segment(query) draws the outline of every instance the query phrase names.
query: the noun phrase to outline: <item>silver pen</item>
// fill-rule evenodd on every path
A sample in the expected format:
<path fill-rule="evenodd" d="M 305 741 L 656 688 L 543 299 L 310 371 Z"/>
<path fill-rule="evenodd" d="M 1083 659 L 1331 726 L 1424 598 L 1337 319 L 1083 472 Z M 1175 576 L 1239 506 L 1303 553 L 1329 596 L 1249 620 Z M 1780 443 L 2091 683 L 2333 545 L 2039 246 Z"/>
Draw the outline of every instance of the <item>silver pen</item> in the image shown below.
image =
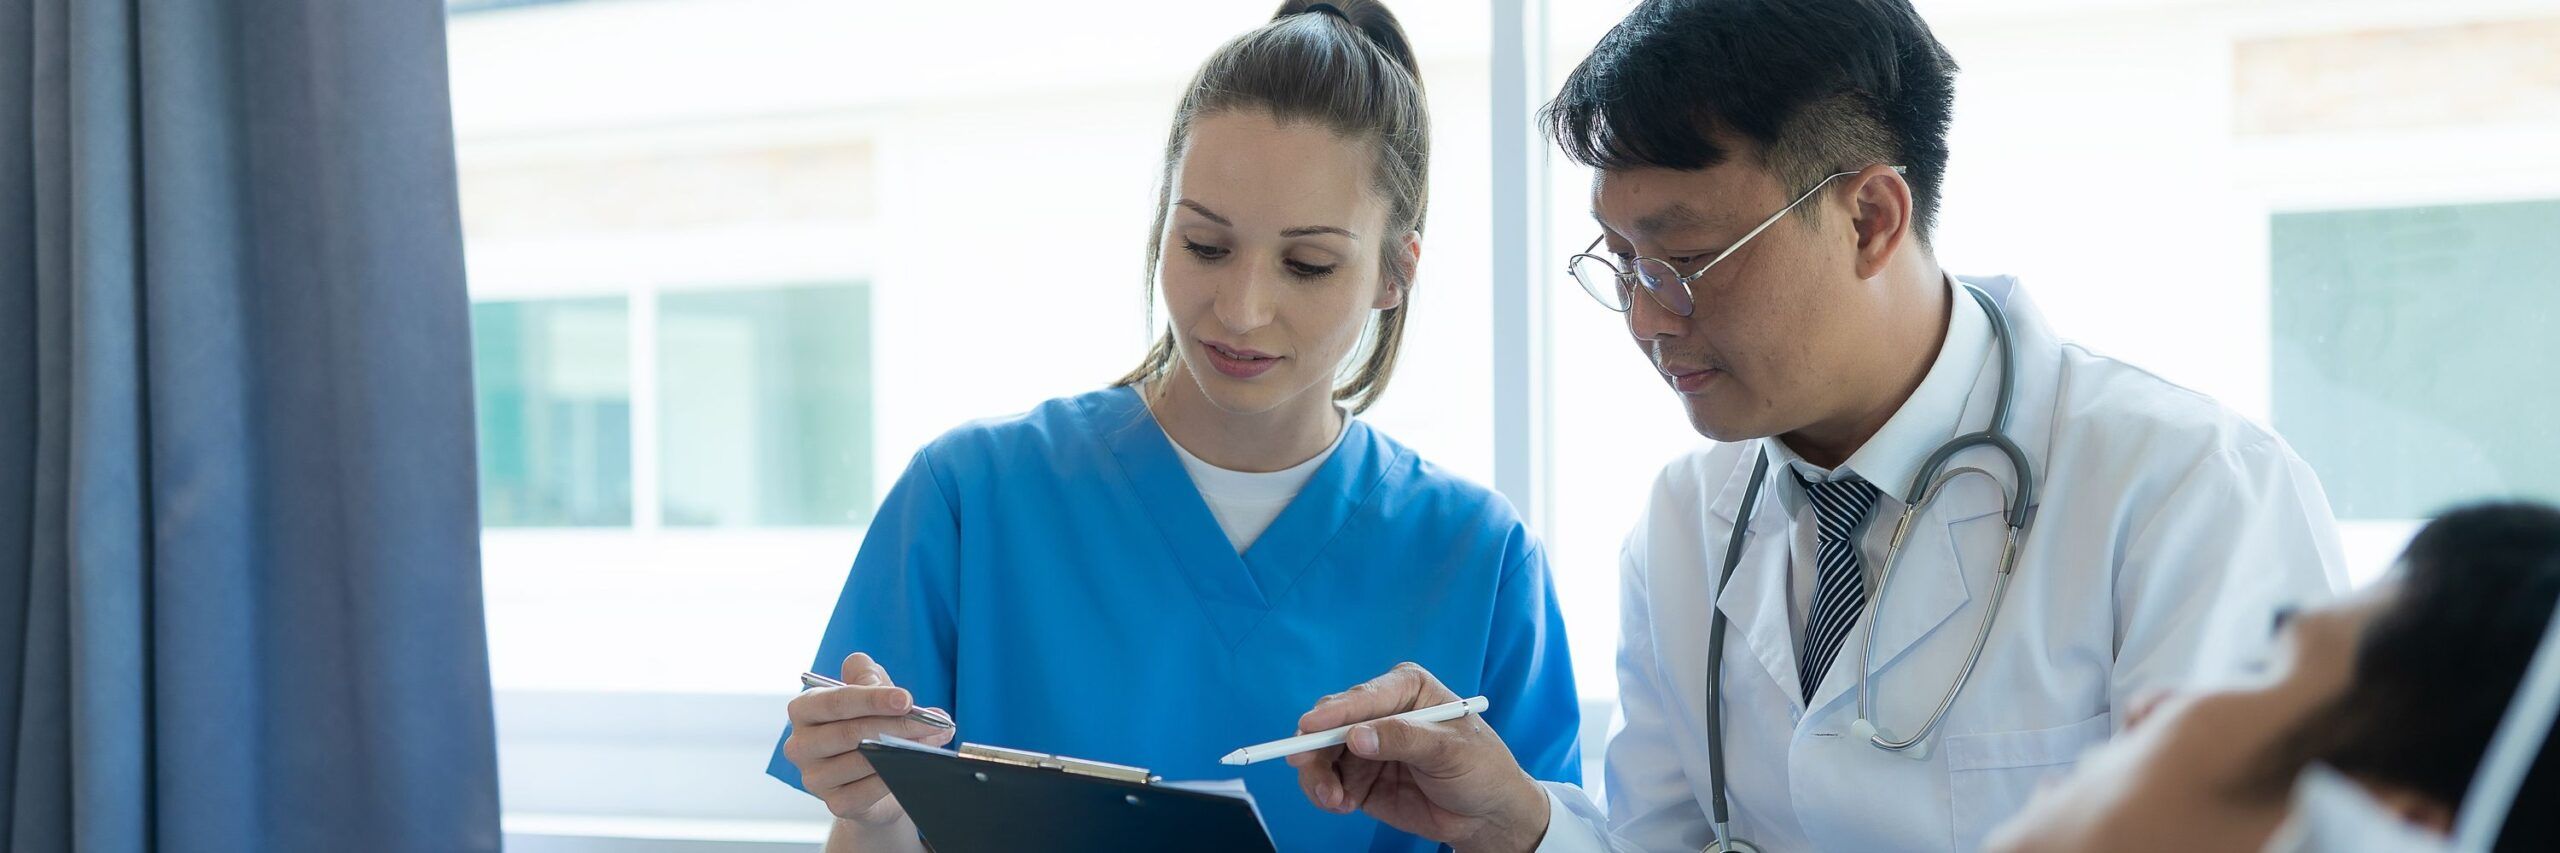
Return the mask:
<path fill-rule="evenodd" d="M 942 729 L 956 729 L 956 724 L 948 715 L 938 710 L 918 706 L 912 708 L 904 715 L 907 720 Z M 850 686 L 841 681 L 815 672 L 803 672 L 799 678 L 805 689 L 812 688 L 829 688 Z"/>

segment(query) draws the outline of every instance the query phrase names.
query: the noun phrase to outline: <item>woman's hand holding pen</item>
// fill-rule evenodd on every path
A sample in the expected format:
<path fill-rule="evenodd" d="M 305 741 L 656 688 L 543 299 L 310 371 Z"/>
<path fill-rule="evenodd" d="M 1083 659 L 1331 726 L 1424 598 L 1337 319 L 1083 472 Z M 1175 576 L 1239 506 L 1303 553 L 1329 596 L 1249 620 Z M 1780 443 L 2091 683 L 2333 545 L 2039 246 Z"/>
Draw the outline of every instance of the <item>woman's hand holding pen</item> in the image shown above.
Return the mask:
<path fill-rule="evenodd" d="M 954 728 L 929 723 L 918 717 L 949 717 L 930 710 L 919 716 L 908 691 L 894 686 L 884 668 L 863 653 L 853 653 L 842 662 L 842 686 L 819 687 L 802 692 L 788 704 L 792 730 L 781 751 L 800 771 L 804 789 L 823 800 L 838 818 L 868 827 L 886 826 L 903 820 L 905 814 L 858 747 L 864 740 L 889 735 L 936 746 L 948 745 L 957 733 Z"/>

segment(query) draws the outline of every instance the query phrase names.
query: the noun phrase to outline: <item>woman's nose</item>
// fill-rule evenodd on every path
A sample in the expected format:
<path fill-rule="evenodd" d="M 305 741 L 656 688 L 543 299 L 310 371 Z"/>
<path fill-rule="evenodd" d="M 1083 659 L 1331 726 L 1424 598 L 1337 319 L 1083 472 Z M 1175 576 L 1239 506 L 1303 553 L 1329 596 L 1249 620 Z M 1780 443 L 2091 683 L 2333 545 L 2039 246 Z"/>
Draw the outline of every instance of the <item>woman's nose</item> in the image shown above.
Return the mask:
<path fill-rule="evenodd" d="M 1215 301 L 1215 311 L 1221 323 L 1231 332 L 1247 332 L 1269 324 L 1276 309 L 1275 301 L 1280 282 L 1276 281 L 1277 270 L 1258 270 L 1234 278 L 1221 285 Z"/>

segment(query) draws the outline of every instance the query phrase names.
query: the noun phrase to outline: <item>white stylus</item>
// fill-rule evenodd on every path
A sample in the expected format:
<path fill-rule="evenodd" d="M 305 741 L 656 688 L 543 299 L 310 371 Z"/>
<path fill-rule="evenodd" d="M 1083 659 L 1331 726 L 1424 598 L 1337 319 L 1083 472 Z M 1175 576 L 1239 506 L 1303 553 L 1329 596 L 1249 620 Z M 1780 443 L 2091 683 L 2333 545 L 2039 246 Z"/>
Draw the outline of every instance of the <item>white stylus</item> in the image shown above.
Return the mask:
<path fill-rule="evenodd" d="M 1364 722 L 1250 746 L 1233 751 L 1222 758 L 1221 763 L 1227 765 L 1247 765 L 1275 758 L 1342 745 L 1349 730 Z M 1383 719 L 1397 719 L 1418 722 L 1442 722 L 1459 718 L 1471 713 L 1481 713 L 1490 705 L 1485 697 L 1478 696 L 1469 699 L 1397 714 Z"/>

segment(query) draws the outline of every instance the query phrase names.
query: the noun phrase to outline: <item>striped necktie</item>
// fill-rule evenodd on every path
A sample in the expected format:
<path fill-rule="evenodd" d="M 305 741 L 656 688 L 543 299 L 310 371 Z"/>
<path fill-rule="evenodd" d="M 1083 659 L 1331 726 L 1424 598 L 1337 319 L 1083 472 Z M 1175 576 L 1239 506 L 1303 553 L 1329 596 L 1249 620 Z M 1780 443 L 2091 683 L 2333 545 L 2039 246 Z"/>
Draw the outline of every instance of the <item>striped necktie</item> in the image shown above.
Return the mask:
<path fill-rule="evenodd" d="M 1856 540 L 1858 530 L 1878 501 L 1880 490 L 1859 477 L 1821 483 L 1799 479 L 1814 506 L 1817 520 L 1817 579 L 1813 601 L 1799 649 L 1799 675 L 1801 689 L 1808 704 L 1826 675 L 1850 629 L 1866 602 L 1863 573 Z"/>

